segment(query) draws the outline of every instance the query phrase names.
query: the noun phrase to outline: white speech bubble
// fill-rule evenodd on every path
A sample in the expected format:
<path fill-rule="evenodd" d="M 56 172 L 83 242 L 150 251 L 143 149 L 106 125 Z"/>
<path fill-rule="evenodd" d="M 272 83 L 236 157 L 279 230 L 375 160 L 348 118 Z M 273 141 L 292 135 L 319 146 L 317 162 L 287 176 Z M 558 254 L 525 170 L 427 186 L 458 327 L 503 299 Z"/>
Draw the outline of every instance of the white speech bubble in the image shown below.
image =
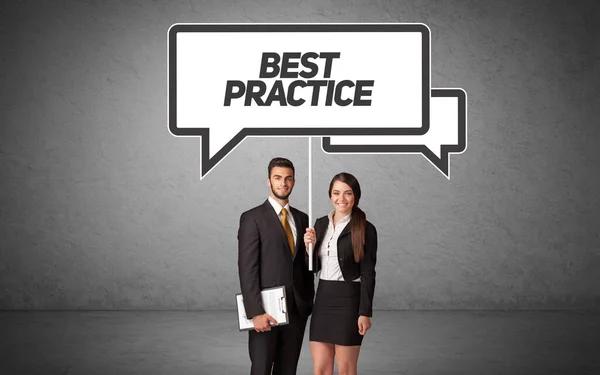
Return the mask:
<path fill-rule="evenodd" d="M 424 156 L 441 172 L 448 178 L 450 177 L 449 162 L 449 154 L 465 152 L 467 146 L 466 93 L 463 89 L 433 89 L 431 100 L 431 119 L 429 131 L 422 135 L 378 136 L 335 136 L 323 138 L 323 150 L 328 153 L 346 153 L 355 154 L 359 153 L 380 154 L 418 153 Z"/>
<path fill-rule="evenodd" d="M 428 133 L 430 123 L 430 35 L 428 26 L 421 24 L 175 24 L 168 31 L 169 97 L 168 101 L 169 129 L 174 136 L 202 136 L 202 175 L 206 174 L 247 136 L 392 135 L 415 135 Z M 264 59 L 271 53 L 279 54 L 279 76 L 261 78 L 260 74 L 269 71 Z M 264 94 L 247 101 L 247 89 L 244 96 L 235 96 L 242 89 L 230 90 L 233 84 L 260 89 L 264 86 Z M 307 60 L 315 65 L 303 64 L 302 56 L 310 53 L 319 55 Z M 364 90 L 357 97 L 356 90 L 361 83 Z M 285 53 L 288 58 L 288 69 L 284 69 Z M 292 77 L 301 73 L 315 77 Z M 291 77 L 281 77 L 285 71 Z M 320 95 L 315 100 L 315 89 Z M 278 91 L 272 88 L 279 84 Z M 271 92 L 279 95 L 269 96 Z"/>

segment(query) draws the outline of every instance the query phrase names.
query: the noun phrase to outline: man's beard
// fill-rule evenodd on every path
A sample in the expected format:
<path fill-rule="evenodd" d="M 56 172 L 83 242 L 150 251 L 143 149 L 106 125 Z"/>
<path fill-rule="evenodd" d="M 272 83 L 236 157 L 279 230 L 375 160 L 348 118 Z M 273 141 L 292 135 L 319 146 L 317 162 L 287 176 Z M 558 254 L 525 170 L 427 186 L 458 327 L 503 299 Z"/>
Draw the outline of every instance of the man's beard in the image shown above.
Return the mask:
<path fill-rule="evenodd" d="M 275 189 L 271 185 L 271 190 L 274 196 L 278 198 L 279 199 L 283 200 L 287 200 L 292 191 L 292 189 L 290 189 L 286 195 L 281 195 L 277 193 Z"/>

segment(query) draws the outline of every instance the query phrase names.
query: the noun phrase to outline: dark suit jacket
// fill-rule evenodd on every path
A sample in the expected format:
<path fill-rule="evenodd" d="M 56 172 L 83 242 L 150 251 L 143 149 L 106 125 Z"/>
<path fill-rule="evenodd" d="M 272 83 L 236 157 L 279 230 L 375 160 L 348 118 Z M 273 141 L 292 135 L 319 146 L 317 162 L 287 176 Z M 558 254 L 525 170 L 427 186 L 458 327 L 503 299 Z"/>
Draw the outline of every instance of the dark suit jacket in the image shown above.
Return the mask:
<path fill-rule="evenodd" d="M 308 224 L 308 215 L 292 207 L 290 211 L 293 216 L 297 234 L 295 240 L 295 256 L 293 257 L 282 225 L 272 205 L 267 200 L 261 205 L 241 214 L 238 236 L 238 269 L 245 310 L 249 318 L 264 313 L 260 292 L 262 289 L 285 285 L 288 308 L 295 308 L 301 316 L 308 317 L 312 311 L 314 292 L 313 274 L 309 271 L 304 258 L 306 252 L 303 237 Z"/>
<path fill-rule="evenodd" d="M 377 232 L 375 227 L 367 220 L 365 228 L 365 237 L 364 256 L 357 264 L 354 260 L 351 237 L 351 221 L 347 224 L 339 236 L 337 244 L 338 254 L 338 260 L 343 277 L 347 283 L 361 276 L 361 291 L 359 309 L 359 315 L 371 317 L 376 276 L 375 267 L 377 256 Z M 329 224 L 329 218 L 325 216 L 316 220 L 314 227 L 316 234 L 316 242 L 314 247 L 313 266 L 314 272 L 318 272 L 321 268 L 321 263 L 317 252 L 321 245 Z"/>

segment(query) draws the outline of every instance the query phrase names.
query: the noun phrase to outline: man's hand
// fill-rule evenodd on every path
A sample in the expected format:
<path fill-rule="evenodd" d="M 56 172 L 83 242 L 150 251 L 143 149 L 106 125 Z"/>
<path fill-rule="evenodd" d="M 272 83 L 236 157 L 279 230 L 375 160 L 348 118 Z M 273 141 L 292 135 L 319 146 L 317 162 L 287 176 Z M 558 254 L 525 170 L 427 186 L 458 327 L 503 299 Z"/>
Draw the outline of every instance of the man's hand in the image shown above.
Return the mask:
<path fill-rule="evenodd" d="M 364 336 L 369 328 L 371 328 L 371 321 L 369 317 L 365 316 L 360 316 L 358 319 L 358 325 L 359 333 Z"/>
<path fill-rule="evenodd" d="M 256 332 L 261 332 L 270 331 L 271 329 L 270 323 L 271 321 L 274 325 L 278 325 L 278 322 L 272 317 L 269 314 L 265 313 L 264 314 L 258 315 L 253 317 L 254 328 Z"/>

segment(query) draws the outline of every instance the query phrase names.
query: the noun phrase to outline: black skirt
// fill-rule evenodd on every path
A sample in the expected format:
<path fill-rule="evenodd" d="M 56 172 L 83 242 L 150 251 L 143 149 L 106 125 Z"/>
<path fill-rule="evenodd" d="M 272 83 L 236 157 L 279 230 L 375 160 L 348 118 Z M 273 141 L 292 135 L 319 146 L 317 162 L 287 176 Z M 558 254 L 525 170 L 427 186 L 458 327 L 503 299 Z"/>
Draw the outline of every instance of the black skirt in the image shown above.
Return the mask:
<path fill-rule="evenodd" d="M 363 337 L 358 331 L 358 325 L 360 294 L 361 286 L 360 282 L 331 281 L 325 280 L 319 280 L 318 286 L 311 319 L 309 340 L 347 346 L 354 346 L 361 345 Z"/>

